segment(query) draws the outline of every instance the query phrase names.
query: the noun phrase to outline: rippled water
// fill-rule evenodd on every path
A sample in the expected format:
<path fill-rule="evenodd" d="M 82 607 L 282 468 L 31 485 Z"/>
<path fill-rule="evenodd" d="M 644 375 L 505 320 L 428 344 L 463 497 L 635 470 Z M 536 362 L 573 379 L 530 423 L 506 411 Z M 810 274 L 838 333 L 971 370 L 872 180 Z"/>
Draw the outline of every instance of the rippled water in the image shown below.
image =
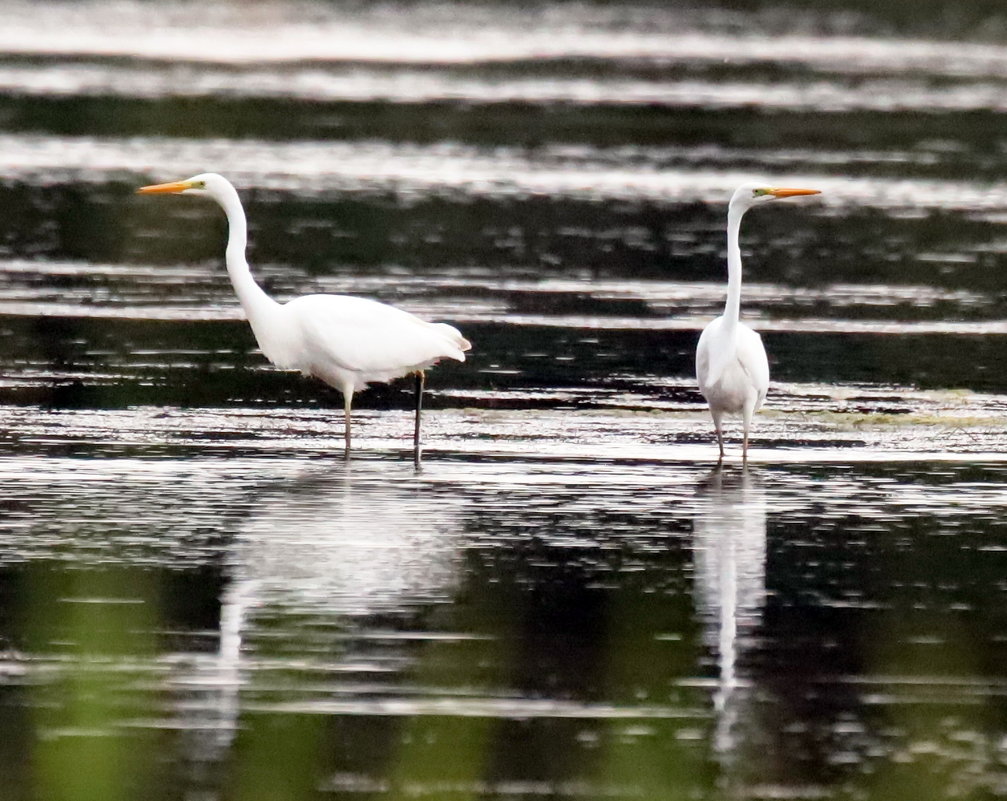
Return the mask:
<path fill-rule="evenodd" d="M 1003 519 L 1007 503 L 1005 243 L 1007 20 L 998 4 L 821 2 L 813 8 L 746 2 L 701 5 L 553 3 L 122 3 L 0 3 L 0 716 L 0 798 L 524 798 L 979 799 L 1007 794 Z M 271 368 L 258 352 L 220 263 L 226 226 L 218 209 L 200 199 L 135 197 L 135 186 L 213 169 L 235 181 L 249 214 L 253 271 L 278 299 L 314 291 L 362 293 L 459 326 L 474 343 L 469 361 L 430 372 L 424 470 L 412 469 L 409 388 L 378 385 L 357 398 L 356 456 L 344 463 L 338 395 L 312 382 Z M 753 176 L 823 189 L 823 195 L 752 212 L 743 226 L 745 318 L 764 335 L 775 379 L 743 471 L 733 427 L 725 467 L 715 470 L 711 425 L 691 375 L 697 333 L 723 304 L 725 202 L 736 184 Z"/>

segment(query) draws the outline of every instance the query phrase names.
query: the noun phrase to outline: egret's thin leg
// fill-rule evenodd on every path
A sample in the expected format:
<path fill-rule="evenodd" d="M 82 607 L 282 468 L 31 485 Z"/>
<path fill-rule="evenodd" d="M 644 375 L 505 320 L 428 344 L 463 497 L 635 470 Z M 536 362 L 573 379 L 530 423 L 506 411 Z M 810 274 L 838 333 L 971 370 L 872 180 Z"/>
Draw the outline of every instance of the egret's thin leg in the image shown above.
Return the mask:
<path fill-rule="evenodd" d="M 352 397 L 353 393 L 351 392 L 344 392 L 344 442 L 345 444 L 344 457 L 349 460 L 351 449 L 351 417 Z"/>
<path fill-rule="evenodd" d="M 421 445 L 420 441 L 422 398 L 425 384 L 425 372 L 421 370 L 416 372 L 415 377 L 415 415 L 414 438 L 414 463 L 417 468 L 421 463 Z"/>
<path fill-rule="evenodd" d="M 714 412 L 711 408 L 711 415 L 713 419 L 719 450 L 719 456 L 718 463 L 723 460 L 724 454 L 724 445 L 722 427 L 722 421 L 723 417 L 722 413 Z"/>
<path fill-rule="evenodd" d="M 754 412 L 754 405 L 747 404 L 743 410 L 743 464 L 747 464 L 749 439 L 749 432 Z"/>

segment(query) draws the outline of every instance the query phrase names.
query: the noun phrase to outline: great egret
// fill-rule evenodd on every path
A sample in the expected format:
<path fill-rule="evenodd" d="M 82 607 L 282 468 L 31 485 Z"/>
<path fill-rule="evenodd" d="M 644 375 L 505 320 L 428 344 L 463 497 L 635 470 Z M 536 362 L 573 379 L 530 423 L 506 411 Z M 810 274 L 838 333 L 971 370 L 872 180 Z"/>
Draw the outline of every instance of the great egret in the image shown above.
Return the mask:
<path fill-rule="evenodd" d="M 345 451 L 348 458 L 351 445 L 351 409 L 353 394 L 373 382 L 386 382 L 411 373 L 416 375 L 415 394 L 414 461 L 420 465 L 420 419 L 425 375 L 423 371 L 444 357 L 462 361 L 471 345 L 452 325 L 427 322 L 405 311 L 377 301 L 345 295 L 315 294 L 299 297 L 282 304 L 270 298 L 254 280 L 245 257 L 247 237 L 246 217 L 237 192 L 231 183 L 219 174 L 203 173 L 181 181 L 145 186 L 136 191 L 141 194 L 188 193 L 210 196 L 223 208 L 230 226 L 225 258 L 228 274 L 262 352 L 275 365 L 317 377 L 342 393 L 344 399 Z"/>
<path fill-rule="evenodd" d="M 742 266 L 739 243 L 740 218 L 752 207 L 780 198 L 818 194 L 820 190 L 808 189 L 778 188 L 751 183 L 740 186 L 734 193 L 728 206 L 728 283 L 724 314 L 710 322 L 701 333 L 696 352 L 696 371 L 700 391 L 708 403 L 717 436 L 720 459 L 724 456 L 722 423 L 724 414 L 743 414 L 743 459 L 747 460 L 749 432 L 752 417 L 764 401 L 769 385 L 769 366 L 765 350 L 759 334 L 739 321 L 742 274 Z"/>

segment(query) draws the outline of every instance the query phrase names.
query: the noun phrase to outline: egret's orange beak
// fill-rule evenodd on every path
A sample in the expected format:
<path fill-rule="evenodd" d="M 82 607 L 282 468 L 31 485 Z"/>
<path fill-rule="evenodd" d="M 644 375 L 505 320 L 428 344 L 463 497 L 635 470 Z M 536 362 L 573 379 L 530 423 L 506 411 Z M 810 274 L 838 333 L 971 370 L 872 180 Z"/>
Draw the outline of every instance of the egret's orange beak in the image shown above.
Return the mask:
<path fill-rule="evenodd" d="M 180 193 L 192 188 L 190 183 L 186 181 L 178 181 L 173 182 L 144 186 L 136 190 L 136 194 Z"/>
<path fill-rule="evenodd" d="M 818 194 L 822 191 L 814 189 L 788 188 L 773 188 L 768 190 L 768 194 L 778 198 L 784 198 L 789 197 L 811 195 Z"/>

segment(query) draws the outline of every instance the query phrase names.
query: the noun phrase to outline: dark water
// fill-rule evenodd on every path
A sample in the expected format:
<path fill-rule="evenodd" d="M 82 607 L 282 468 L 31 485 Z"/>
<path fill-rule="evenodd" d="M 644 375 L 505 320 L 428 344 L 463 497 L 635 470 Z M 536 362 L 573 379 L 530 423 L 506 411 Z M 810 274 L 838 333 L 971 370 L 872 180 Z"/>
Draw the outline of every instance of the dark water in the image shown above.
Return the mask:
<path fill-rule="evenodd" d="M 1007 218 L 1007 15 L 997 3 L 732 2 L 676 7 L 638 3 L 472 4 L 0 3 L 0 649 L 0 799 L 80 799 L 987 799 L 1007 795 L 1006 546 L 1007 289 L 1003 225 Z M 356 458 L 342 462 L 339 396 L 313 382 L 270 368 L 256 349 L 222 267 L 224 215 L 202 199 L 135 197 L 137 185 L 218 170 L 238 185 L 250 219 L 252 269 L 279 299 L 318 290 L 368 295 L 459 326 L 475 344 L 468 361 L 430 372 L 424 470 L 412 470 L 408 384 L 375 387 L 358 397 Z M 763 333 L 775 378 L 746 471 L 734 436 L 722 471 L 691 365 L 699 330 L 723 305 L 725 205 L 734 185 L 751 177 L 823 189 L 821 197 L 753 211 L 743 226 L 746 319 Z"/>

